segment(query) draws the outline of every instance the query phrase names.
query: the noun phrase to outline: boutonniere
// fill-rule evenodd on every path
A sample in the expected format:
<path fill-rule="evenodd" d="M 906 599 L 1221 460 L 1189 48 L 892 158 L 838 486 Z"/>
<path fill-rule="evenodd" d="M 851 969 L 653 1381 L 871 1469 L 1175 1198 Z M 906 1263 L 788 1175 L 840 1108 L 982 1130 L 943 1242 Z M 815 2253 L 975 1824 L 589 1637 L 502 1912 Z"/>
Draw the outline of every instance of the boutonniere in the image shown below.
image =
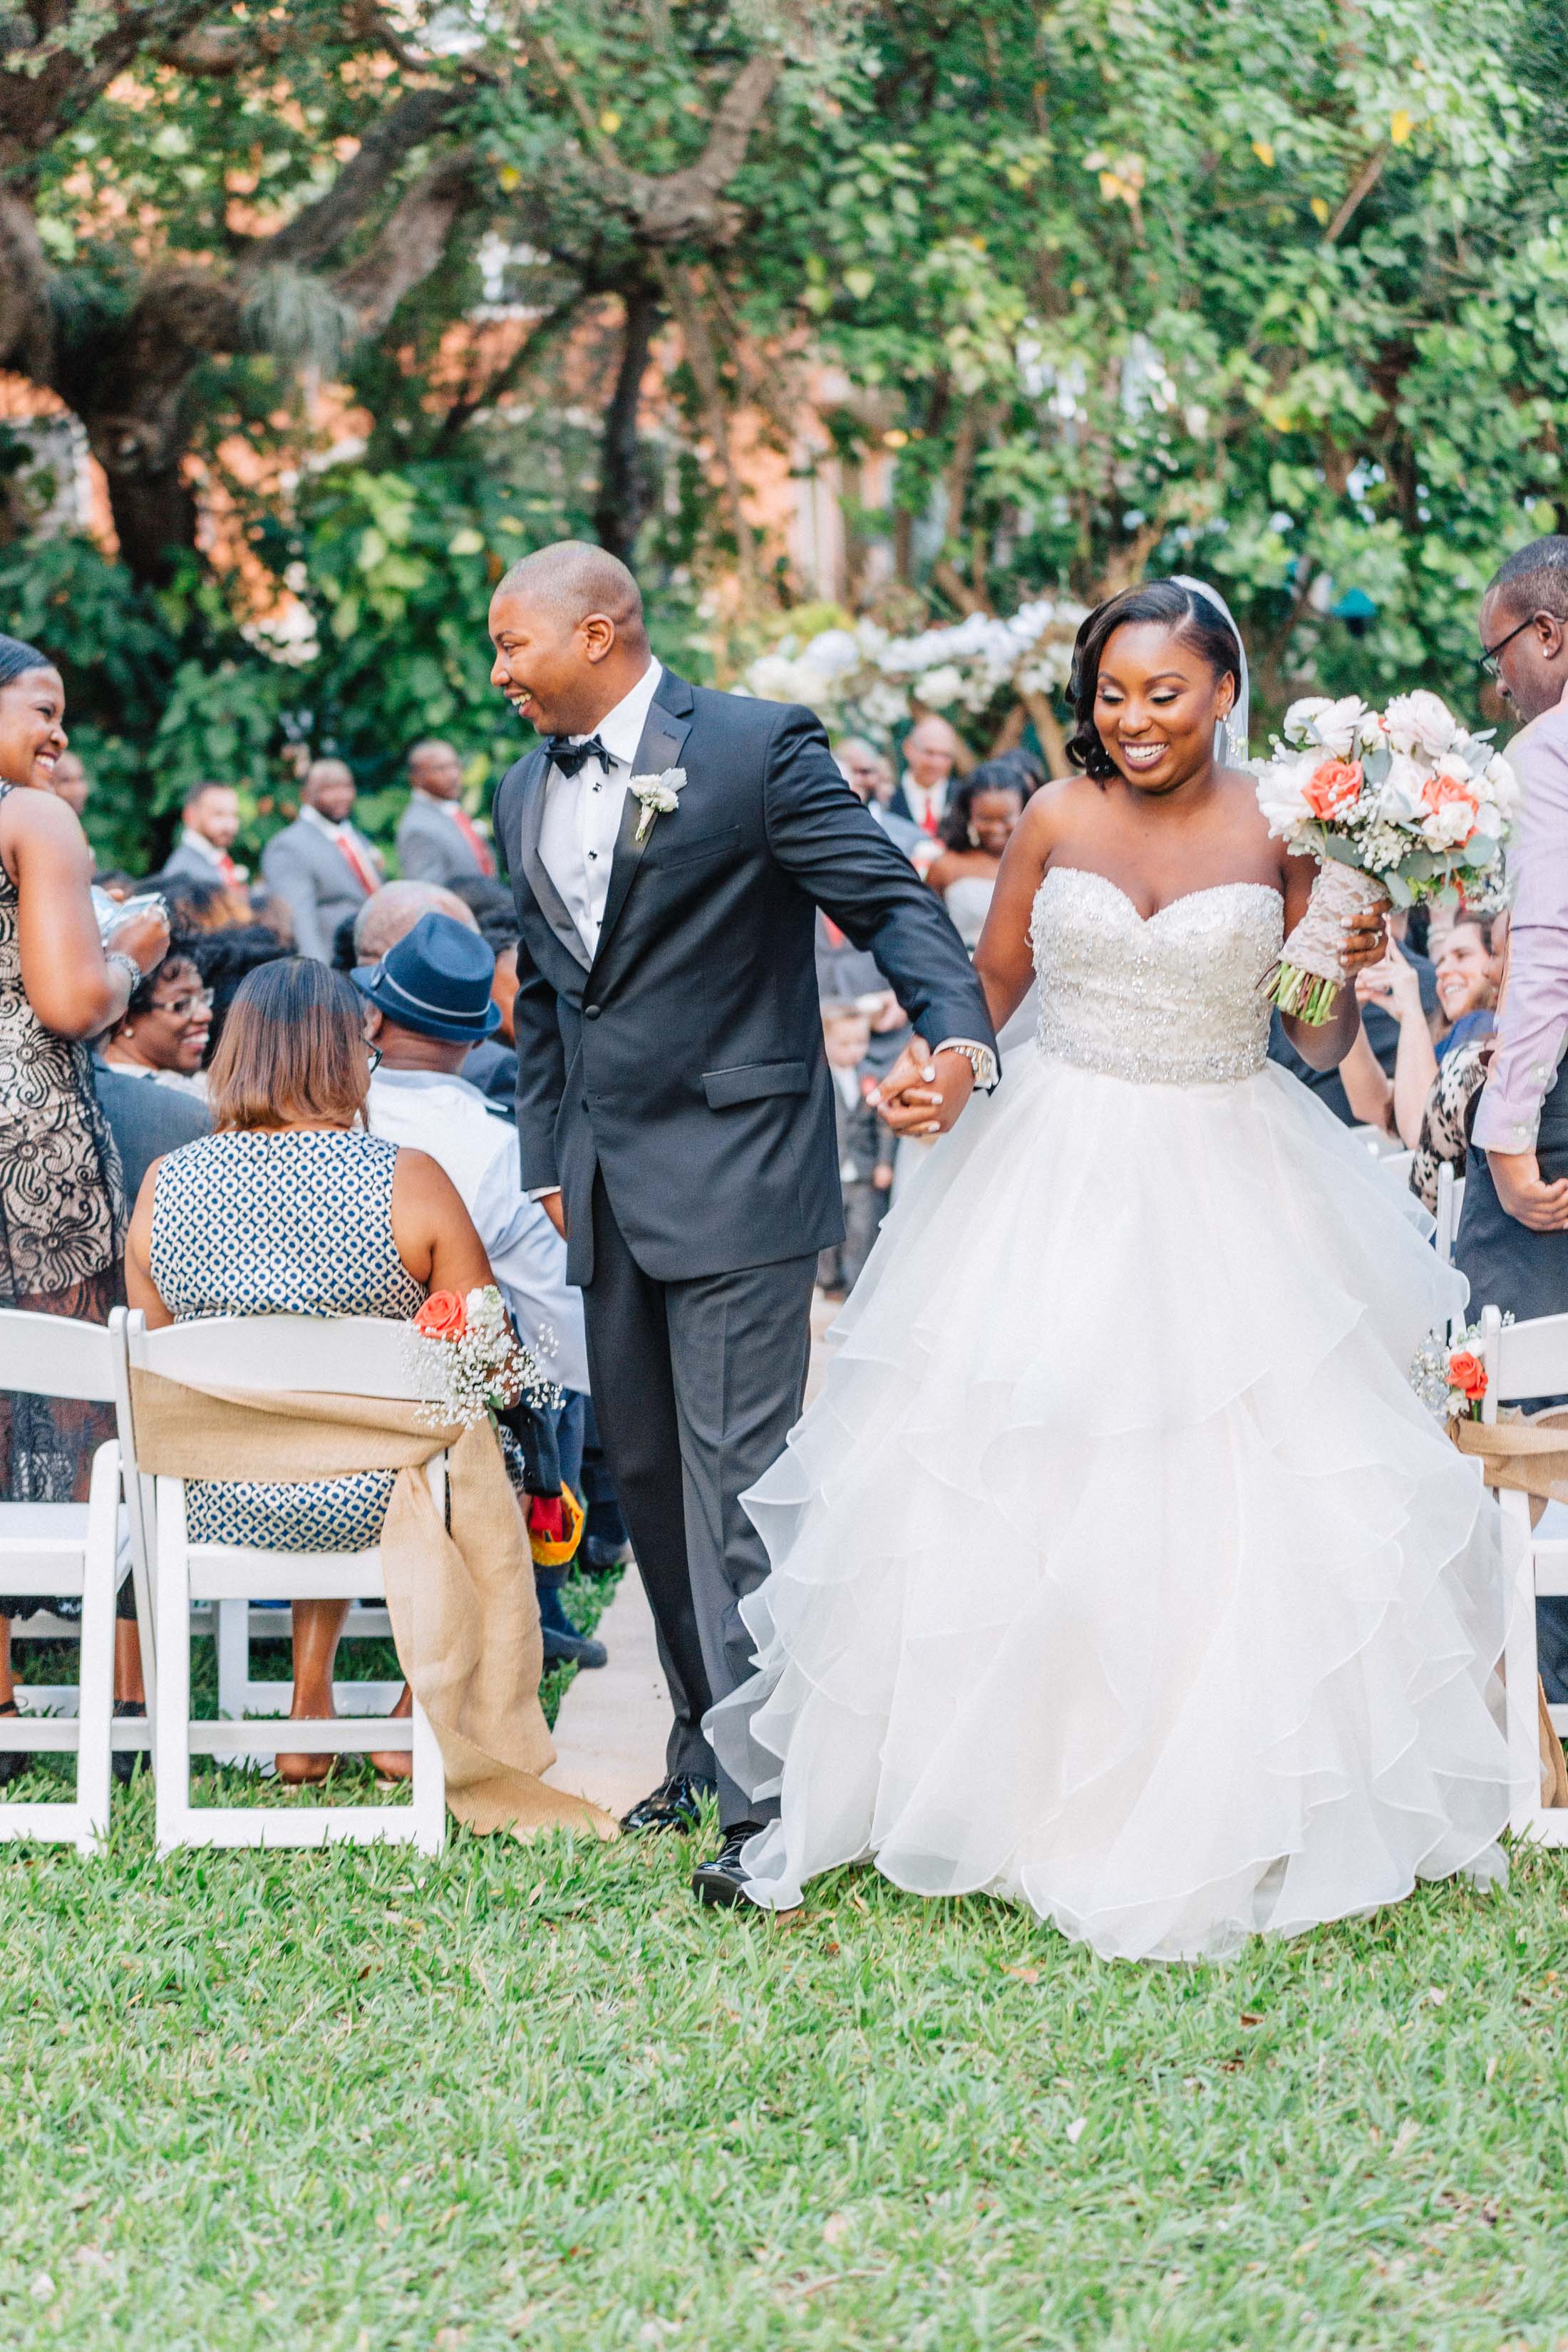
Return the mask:
<path fill-rule="evenodd" d="M 646 840 L 658 815 L 676 813 L 679 798 L 687 780 L 684 768 L 668 768 L 659 773 L 631 777 L 628 785 L 629 793 L 641 804 L 642 814 L 634 838 L 634 845 L 641 845 Z"/>

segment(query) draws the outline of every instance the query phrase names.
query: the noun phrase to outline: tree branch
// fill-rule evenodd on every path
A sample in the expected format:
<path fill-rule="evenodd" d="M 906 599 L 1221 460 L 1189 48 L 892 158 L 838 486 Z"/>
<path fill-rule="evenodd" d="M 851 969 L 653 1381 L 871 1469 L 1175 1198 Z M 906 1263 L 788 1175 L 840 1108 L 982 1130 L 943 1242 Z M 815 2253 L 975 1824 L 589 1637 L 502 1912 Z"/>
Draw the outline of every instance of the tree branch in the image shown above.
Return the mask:
<path fill-rule="evenodd" d="M 144 49 L 159 52 L 184 39 L 207 19 L 227 12 L 228 0 L 146 0 L 146 5 L 125 5 L 125 0 L 109 0 L 89 27 L 96 36 L 84 53 L 79 36 L 85 30 L 75 0 L 37 0 L 31 16 L 37 37 L 0 50 L 0 171 L 13 172 L 30 162 L 86 111 L 110 82 Z M 10 31 L 16 28 L 15 10 L 7 10 Z"/>
<path fill-rule="evenodd" d="M 356 153 L 345 164 L 329 189 L 264 242 L 266 261 L 304 268 L 317 267 L 365 215 L 411 151 L 447 125 L 466 104 L 468 92 L 454 86 L 419 88 L 405 94 L 366 134 Z"/>
<path fill-rule="evenodd" d="M 1324 233 L 1324 244 L 1335 246 L 1361 205 L 1375 187 L 1381 178 L 1391 151 L 1386 140 L 1366 161 Z"/>
<path fill-rule="evenodd" d="M 476 185 L 475 161 L 469 152 L 459 150 L 435 161 L 400 199 L 367 251 L 334 280 L 333 290 L 355 316 L 362 336 L 384 327 L 405 294 L 430 274 L 440 260 L 457 218 L 473 198 Z"/>

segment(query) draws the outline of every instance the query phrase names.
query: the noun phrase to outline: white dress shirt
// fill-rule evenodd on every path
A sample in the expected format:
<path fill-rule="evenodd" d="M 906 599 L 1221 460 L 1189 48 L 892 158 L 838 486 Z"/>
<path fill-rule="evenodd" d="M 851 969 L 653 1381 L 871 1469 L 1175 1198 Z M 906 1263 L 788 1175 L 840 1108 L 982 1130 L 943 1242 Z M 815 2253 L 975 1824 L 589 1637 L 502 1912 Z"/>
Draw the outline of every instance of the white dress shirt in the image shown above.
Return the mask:
<path fill-rule="evenodd" d="M 546 797 L 539 844 L 541 861 L 563 900 L 591 958 L 596 953 L 609 887 L 614 853 L 637 753 L 662 673 L 661 664 L 652 659 L 647 670 L 623 699 L 590 732 L 597 736 L 610 758 L 607 766 L 595 754 L 571 778 L 551 764 L 544 778 Z"/>
<path fill-rule="evenodd" d="M 382 1069 L 373 1077 L 366 1108 L 370 1130 L 396 1143 L 426 1151 L 445 1170 L 464 1202 L 487 1252 L 492 1273 L 526 1342 L 540 1358 L 546 1377 L 566 1389 L 586 1392 L 589 1388 L 582 1293 L 565 1278 L 566 1249 L 542 1209 L 520 1189 L 516 1129 L 466 1079 L 443 1074 Z"/>
<path fill-rule="evenodd" d="M 179 847 L 195 853 L 211 868 L 216 877 L 226 883 L 246 880 L 248 869 L 196 831 L 187 825 L 182 828 Z"/>
<path fill-rule="evenodd" d="M 901 779 L 902 789 L 913 820 L 921 829 L 932 836 L 945 817 L 949 793 L 949 783 L 945 782 L 929 787 L 921 785 L 907 768 Z"/>

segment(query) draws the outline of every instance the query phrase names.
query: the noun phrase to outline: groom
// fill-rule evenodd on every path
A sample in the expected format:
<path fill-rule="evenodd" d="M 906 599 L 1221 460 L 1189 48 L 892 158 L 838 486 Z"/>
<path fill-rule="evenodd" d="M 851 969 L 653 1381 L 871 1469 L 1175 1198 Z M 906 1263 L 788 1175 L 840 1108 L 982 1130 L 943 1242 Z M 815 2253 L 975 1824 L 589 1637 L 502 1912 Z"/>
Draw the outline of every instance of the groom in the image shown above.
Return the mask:
<path fill-rule="evenodd" d="M 739 1500 L 778 1454 L 804 1401 L 815 1258 L 843 1237 L 832 1082 L 823 1055 L 813 948 L 817 905 L 888 974 L 919 1034 L 884 1085 L 884 1099 L 925 1107 L 931 1130 L 951 1127 L 976 1082 L 994 1083 L 994 1044 L 982 992 L 946 913 L 845 785 L 818 720 L 806 709 L 693 688 L 651 656 L 636 581 L 599 548 L 564 541 L 524 558 L 499 583 L 489 611 L 494 683 L 544 740 L 501 779 L 493 833 L 515 894 L 521 933 L 515 1020 L 522 1179 L 568 1240 L 568 1279 L 583 1286 L 592 1396 L 653 1612 L 674 1712 L 664 1783 L 625 1818 L 630 1830 L 685 1825 L 716 1786 L 724 1845 L 692 1878 L 701 1900 L 738 1899 L 741 1845 L 775 1808 L 721 1773 L 701 1726 L 705 1711 L 748 1677 L 752 1644 L 738 1607 L 767 1572 L 767 1556 Z M 757 1754 L 754 1781 L 776 1773 L 776 1759 Z"/>

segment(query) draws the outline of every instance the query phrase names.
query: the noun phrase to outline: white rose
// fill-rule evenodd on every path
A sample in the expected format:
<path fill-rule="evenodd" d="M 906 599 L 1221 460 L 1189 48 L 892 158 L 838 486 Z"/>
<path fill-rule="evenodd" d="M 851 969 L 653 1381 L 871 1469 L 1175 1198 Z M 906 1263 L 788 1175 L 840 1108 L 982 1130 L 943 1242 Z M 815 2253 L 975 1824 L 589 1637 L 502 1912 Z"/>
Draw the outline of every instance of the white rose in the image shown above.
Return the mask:
<path fill-rule="evenodd" d="M 1311 814 L 1304 788 L 1319 762 L 1314 756 L 1301 761 L 1274 760 L 1265 763 L 1258 775 L 1257 801 L 1273 836 L 1289 838 Z"/>
<path fill-rule="evenodd" d="M 1331 700 L 1321 698 L 1306 698 L 1290 706 L 1285 719 L 1286 735 L 1297 740 L 1312 741 L 1337 757 L 1349 758 L 1356 749 L 1364 723 L 1373 716 L 1361 698 L 1352 696 Z"/>
<path fill-rule="evenodd" d="M 1427 689 L 1420 689 L 1390 699 L 1384 714 L 1394 748 L 1404 752 L 1424 752 L 1429 759 L 1437 760 L 1453 747 L 1462 730 L 1440 697 Z"/>
<path fill-rule="evenodd" d="M 1384 821 L 1398 824 L 1406 824 L 1422 820 L 1426 813 L 1422 793 L 1426 776 L 1405 751 L 1395 751 L 1392 754 L 1389 772 L 1378 793 L 1378 814 Z"/>
<path fill-rule="evenodd" d="M 465 1311 L 470 1330 L 484 1333 L 495 1333 L 505 1328 L 507 1318 L 505 1307 L 498 1288 L 489 1286 L 472 1289 L 465 1298 Z"/>
<path fill-rule="evenodd" d="M 933 709 L 943 709 L 958 698 L 963 688 L 963 675 L 955 665 L 949 663 L 932 668 L 916 681 L 914 690 L 917 698 L 928 708 Z"/>
<path fill-rule="evenodd" d="M 1495 752 L 1488 759 L 1479 783 L 1505 821 L 1517 813 L 1522 795 L 1519 774 L 1509 760 L 1501 753 Z"/>
<path fill-rule="evenodd" d="M 1428 814 L 1421 827 L 1422 837 L 1428 847 L 1439 851 L 1459 846 L 1468 838 L 1476 825 L 1476 809 L 1467 799 L 1446 802 Z"/>

